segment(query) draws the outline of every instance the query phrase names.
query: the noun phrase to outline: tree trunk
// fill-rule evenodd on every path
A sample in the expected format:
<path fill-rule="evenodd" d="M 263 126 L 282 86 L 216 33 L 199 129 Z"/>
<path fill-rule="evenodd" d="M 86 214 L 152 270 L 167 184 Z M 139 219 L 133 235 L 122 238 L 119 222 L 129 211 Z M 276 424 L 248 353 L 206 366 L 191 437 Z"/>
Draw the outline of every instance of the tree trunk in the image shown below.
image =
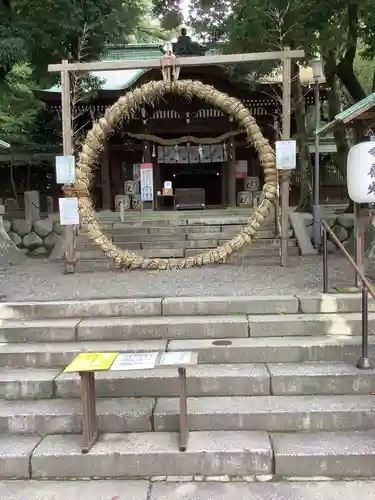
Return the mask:
<path fill-rule="evenodd" d="M 340 102 L 337 76 L 335 71 L 336 65 L 334 60 L 332 64 L 328 61 L 325 67 L 325 75 L 328 88 L 328 105 L 329 119 L 330 121 L 334 120 L 334 117 L 341 112 L 341 104 Z M 334 127 L 333 132 L 337 151 L 335 157 L 337 167 L 344 179 L 346 179 L 346 161 L 349 149 L 349 146 L 347 141 L 345 128 L 338 127 Z"/>
<path fill-rule="evenodd" d="M 307 130 L 306 129 L 306 106 L 300 79 L 300 74 L 299 67 L 296 63 L 292 63 L 292 98 L 297 130 L 297 141 L 299 152 L 299 161 L 301 180 L 301 186 L 300 197 L 297 210 L 303 212 L 312 212 L 312 186 L 311 177 L 312 169 L 310 156 L 309 152 Z"/>
<path fill-rule="evenodd" d="M 348 92 L 350 96 L 355 103 L 358 102 L 366 97 L 366 94 L 358 80 L 355 74 L 352 66 L 345 64 L 342 61 L 337 67 L 337 75 Z"/>

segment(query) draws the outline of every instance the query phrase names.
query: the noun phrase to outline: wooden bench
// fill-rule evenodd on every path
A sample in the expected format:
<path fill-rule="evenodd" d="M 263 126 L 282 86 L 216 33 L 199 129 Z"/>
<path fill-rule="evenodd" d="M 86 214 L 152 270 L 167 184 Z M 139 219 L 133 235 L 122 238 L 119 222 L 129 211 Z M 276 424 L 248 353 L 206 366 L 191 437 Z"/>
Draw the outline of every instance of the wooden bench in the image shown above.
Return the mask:
<path fill-rule="evenodd" d="M 179 451 L 186 451 L 189 432 L 187 418 L 187 387 L 186 368 L 197 365 L 198 359 L 198 352 L 177 352 L 138 352 L 131 353 L 127 352 L 117 353 L 81 353 L 77 355 L 64 371 L 68 373 L 78 372 L 80 376 L 82 411 L 82 428 L 83 436 L 82 453 L 88 453 L 98 438 L 99 434 L 96 406 L 95 379 L 95 373 L 102 371 L 119 371 L 144 370 L 171 367 L 177 368 L 179 377 L 179 406 L 180 412 L 179 421 Z"/>

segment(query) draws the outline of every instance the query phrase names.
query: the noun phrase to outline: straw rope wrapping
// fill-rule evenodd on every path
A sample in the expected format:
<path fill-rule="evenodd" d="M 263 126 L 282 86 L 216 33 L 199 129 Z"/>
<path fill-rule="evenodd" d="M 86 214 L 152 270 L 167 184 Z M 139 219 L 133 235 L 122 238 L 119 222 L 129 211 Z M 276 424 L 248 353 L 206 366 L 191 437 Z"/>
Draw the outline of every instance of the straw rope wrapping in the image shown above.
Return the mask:
<path fill-rule="evenodd" d="M 276 194 L 276 169 L 274 152 L 269 143 L 263 136 L 255 120 L 247 109 L 238 99 L 229 97 L 228 95 L 198 81 L 182 80 L 171 82 L 157 81 L 148 83 L 127 93 L 106 111 L 105 115 L 94 124 L 92 130 L 88 133 L 77 163 L 75 193 L 78 198 L 81 221 L 86 228 L 89 236 L 114 263 L 118 267 L 126 269 L 154 269 L 158 270 L 186 268 L 208 264 L 224 263 L 231 254 L 239 250 L 255 236 L 275 200 Z M 143 104 L 155 105 L 168 94 L 174 94 L 189 99 L 198 98 L 233 118 L 245 130 L 248 142 L 257 149 L 264 174 L 265 181 L 262 191 L 262 201 L 246 226 L 231 240 L 216 248 L 189 258 L 165 259 L 156 259 L 144 258 L 132 252 L 116 247 L 101 230 L 90 197 L 90 186 L 93 169 L 98 160 L 107 137 L 118 128 L 123 120 L 129 121 Z"/>

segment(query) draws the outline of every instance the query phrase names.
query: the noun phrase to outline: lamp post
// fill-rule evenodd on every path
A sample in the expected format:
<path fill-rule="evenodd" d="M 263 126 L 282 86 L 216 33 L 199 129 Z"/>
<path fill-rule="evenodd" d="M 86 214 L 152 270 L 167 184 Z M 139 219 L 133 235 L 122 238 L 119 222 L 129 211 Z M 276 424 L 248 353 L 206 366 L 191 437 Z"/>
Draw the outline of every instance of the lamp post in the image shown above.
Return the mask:
<path fill-rule="evenodd" d="M 319 154 L 320 144 L 320 137 L 316 132 L 315 137 L 315 152 L 314 175 L 313 209 L 313 243 L 315 248 L 319 248 L 321 240 L 320 215 L 320 192 L 319 188 L 320 160 Z M 323 64 L 321 59 L 316 59 L 311 62 L 312 71 L 315 84 L 315 130 L 318 131 L 320 124 L 320 92 L 319 81 L 323 74 Z"/>

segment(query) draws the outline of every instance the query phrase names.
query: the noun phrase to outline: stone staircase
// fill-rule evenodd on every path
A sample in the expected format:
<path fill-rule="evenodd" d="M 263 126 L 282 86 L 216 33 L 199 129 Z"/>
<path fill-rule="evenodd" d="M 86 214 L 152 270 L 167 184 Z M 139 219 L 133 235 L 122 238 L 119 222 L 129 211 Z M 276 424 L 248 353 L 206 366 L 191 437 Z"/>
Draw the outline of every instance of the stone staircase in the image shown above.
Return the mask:
<path fill-rule="evenodd" d="M 375 473 L 375 370 L 361 371 L 354 366 L 360 355 L 361 316 L 359 295 L 336 295 L 308 296 L 151 298 L 71 302 L 0 303 L 0 474 L 1 478 L 63 479 L 82 478 L 152 478 L 158 480 L 250 481 L 273 482 L 296 479 L 325 479 L 372 478 Z M 80 453 L 81 431 L 79 378 L 76 374 L 66 374 L 61 371 L 78 352 L 85 351 L 165 351 L 194 350 L 199 352 L 199 365 L 188 370 L 188 403 L 190 435 L 187 452 L 178 452 L 178 377 L 175 369 L 167 368 L 152 371 L 97 373 L 97 386 L 100 439 L 86 456 Z M 375 304 L 371 302 L 369 320 L 371 354 L 375 354 Z"/>
<path fill-rule="evenodd" d="M 100 217 L 100 224 L 103 230 L 118 247 L 133 251 L 142 256 L 152 258 L 177 258 L 193 256 L 214 248 L 224 243 L 237 234 L 246 223 L 252 212 L 246 213 L 227 213 L 223 211 L 208 211 L 204 213 L 189 212 L 167 213 L 155 212 L 151 214 L 139 213 L 126 216 L 124 222 L 119 222 L 118 213 Z M 280 247 L 280 239 L 275 236 L 275 223 L 271 216 L 263 225 L 255 240 L 252 244 L 231 257 L 229 263 L 243 263 L 254 257 L 278 257 Z M 80 261 L 102 261 L 103 265 L 110 265 L 107 258 L 101 251 L 96 244 L 89 240 L 85 231 L 81 230 L 78 236 L 76 246 Z M 291 229 L 289 235 L 290 255 L 298 255 L 298 247 Z"/>

